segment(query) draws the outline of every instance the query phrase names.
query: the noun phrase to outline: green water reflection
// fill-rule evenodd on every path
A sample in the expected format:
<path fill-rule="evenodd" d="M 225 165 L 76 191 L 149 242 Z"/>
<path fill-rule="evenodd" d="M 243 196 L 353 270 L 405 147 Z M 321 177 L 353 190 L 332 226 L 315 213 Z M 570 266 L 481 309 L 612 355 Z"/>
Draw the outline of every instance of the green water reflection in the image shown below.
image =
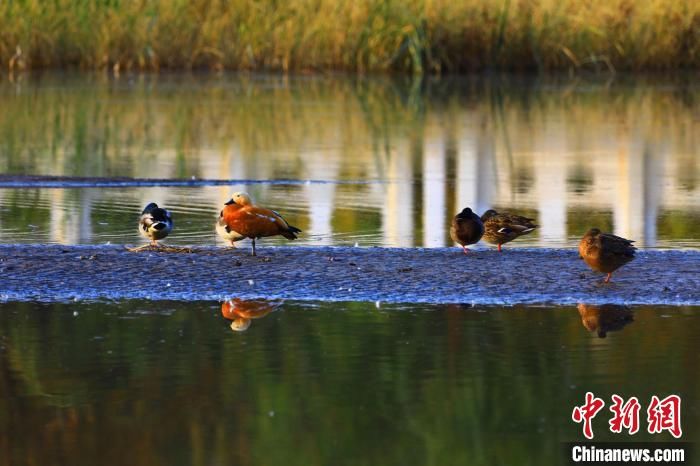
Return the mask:
<path fill-rule="evenodd" d="M 453 305 L 400 307 L 358 303 L 314 304 L 285 303 L 255 321 L 245 332 L 232 332 L 218 302 L 129 302 L 125 303 L 53 305 L 8 303 L 0 305 L 0 464 L 168 464 L 384 464 L 563 464 L 561 442 L 582 439 L 580 428 L 570 420 L 572 406 L 582 403 L 587 389 L 607 400 L 612 393 L 638 397 L 644 405 L 652 394 L 678 393 L 683 397 L 683 440 L 699 441 L 698 376 L 700 308 L 632 308 L 633 320 L 600 339 L 576 307 L 544 308 L 475 308 Z M 620 439 L 606 431 L 607 412 L 593 421 L 597 440 Z M 639 434 L 633 440 L 668 440 L 670 435 Z"/>
<path fill-rule="evenodd" d="M 324 180 L 332 183 L 288 186 L 239 184 L 200 189 L 47 190 L 0 190 L 0 242 L 102 243 L 129 231 L 129 242 L 139 238 L 131 224 L 102 217 L 135 215 L 148 202 L 155 201 L 180 212 L 181 225 L 200 221 L 187 215 L 208 215 L 197 231 L 176 229 L 171 240 L 191 244 L 204 235 L 210 243 L 210 218 L 235 188 L 251 191 L 259 201 L 290 213 L 305 233 L 300 241 L 316 244 L 345 244 L 436 247 L 449 245 L 448 217 L 467 205 L 482 213 L 488 208 L 516 210 L 535 217 L 542 228 L 511 246 L 572 246 L 594 218 L 598 226 L 637 240 L 642 247 L 700 247 L 700 168 L 697 139 L 699 106 L 697 80 L 648 78 L 591 79 L 486 77 L 455 77 L 414 81 L 410 79 L 329 77 L 283 77 L 248 75 L 137 75 L 114 79 L 105 75 L 39 74 L 0 83 L 0 172 L 8 174 L 151 177 L 155 178 Z M 349 179 L 376 184 L 340 185 L 331 182 Z"/>

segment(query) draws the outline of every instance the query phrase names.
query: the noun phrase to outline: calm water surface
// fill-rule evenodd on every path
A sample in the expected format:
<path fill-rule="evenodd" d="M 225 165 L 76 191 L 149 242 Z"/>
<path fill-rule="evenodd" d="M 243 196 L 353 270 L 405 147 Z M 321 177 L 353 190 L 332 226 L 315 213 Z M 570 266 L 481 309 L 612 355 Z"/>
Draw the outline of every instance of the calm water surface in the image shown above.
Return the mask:
<path fill-rule="evenodd" d="M 572 406 L 582 403 L 587 390 L 608 401 L 612 393 L 638 397 L 645 409 L 651 395 L 681 394 L 683 400 L 682 423 L 685 441 L 700 441 L 700 382 L 697 369 L 700 358 L 700 308 L 677 307 L 597 308 L 588 306 L 549 308 L 477 308 L 454 305 L 428 306 L 380 306 L 358 303 L 313 304 L 237 302 L 222 309 L 239 330 L 233 332 L 218 302 L 175 303 L 158 301 L 105 304 L 0 304 L 0 464 L 95 464 L 181 464 L 321 464 L 485 464 L 564 464 L 561 442 L 582 440 L 581 429 L 570 420 Z M 595 418 L 593 425 L 597 440 L 621 440 L 607 431 L 608 411 Z M 670 435 L 638 434 L 632 440 L 669 441 Z"/>
<path fill-rule="evenodd" d="M 154 200 L 174 212 L 176 229 L 167 241 L 173 244 L 212 244 L 214 218 L 232 191 L 245 190 L 304 230 L 299 245 L 446 246 L 449 217 L 463 207 L 510 209 L 537 218 L 542 228 L 512 246 L 570 246 L 592 224 L 637 240 L 641 247 L 700 248 L 700 101 L 695 80 L 453 78 L 422 81 L 333 77 L 199 76 L 126 76 L 47 74 L 0 81 L 0 170 L 2 174 L 232 180 L 228 186 L 170 187 L 0 188 L 0 243 L 137 243 L 136 218 L 145 204 Z M 580 428 L 569 418 L 588 390 L 607 400 L 613 393 L 640 398 L 644 407 L 651 395 L 682 395 L 684 441 L 700 441 L 699 307 L 634 307 L 483 308 L 454 305 L 375 306 L 371 303 L 134 302 L 54 304 L 0 303 L 0 464 L 126 464 L 141 465 L 516 464 L 563 464 L 562 442 L 582 439 Z M 596 440 L 621 440 L 607 432 L 607 416 L 595 419 Z M 669 440 L 668 434 L 655 436 L 639 433 L 634 440 Z"/>
<path fill-rule="evenodd" d="M 696 79 L 534 79 L 458 77 L 418 81 L 385 78 L 303 77 L 291 78 L 238 75 L 125 76 L 50 74 L 0 81 L 0 173 L 12 174 L 156 178 L 258 180 L 292 180 L 291 184 L 232 182 L 229 186 L 56 189 L 36 188 L 0 189 L 0 242 L 84 243 L 137 242 L 136 217 L 145 204 L 153 200 L 174 211 L 177 228 L 168 241 L 177 244 L 210 244 L 216 240 L 212 226 L 214 217 L 233 190 L 249 190 L 259 202 L 277 209 L 304 231 L 300 244 L 346 244 L 400 246 L 444 246 L 449 244 L 448 218 L 465 205 L 481 212 L 490 207 L 513 210 L 536 217 L 542 228 L 511 246 L 571 246 L 591 224 L 637 240 L 641 247 L 700 248 L 700 101 Z"/>

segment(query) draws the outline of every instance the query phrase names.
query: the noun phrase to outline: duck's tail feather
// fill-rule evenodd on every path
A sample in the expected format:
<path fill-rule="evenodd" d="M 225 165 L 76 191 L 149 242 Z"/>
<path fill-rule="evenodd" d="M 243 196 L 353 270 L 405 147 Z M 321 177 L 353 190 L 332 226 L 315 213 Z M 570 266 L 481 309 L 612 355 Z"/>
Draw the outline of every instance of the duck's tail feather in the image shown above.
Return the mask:
<path fill-rule="evenodd" d="M 297 234 L 303 232 L 299 228 L 289 225 L 288 229 L 283 232 L 282 231 L 282 236 L 290 240 L 293 240 L 298 238 Z"/>

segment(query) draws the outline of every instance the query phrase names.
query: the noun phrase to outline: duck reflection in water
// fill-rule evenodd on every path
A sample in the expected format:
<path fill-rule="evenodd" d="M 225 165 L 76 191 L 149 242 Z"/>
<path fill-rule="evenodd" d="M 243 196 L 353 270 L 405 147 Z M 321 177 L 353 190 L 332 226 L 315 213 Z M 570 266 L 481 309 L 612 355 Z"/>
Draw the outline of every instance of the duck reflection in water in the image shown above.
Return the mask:
<path fill-rule="evenodd" d="M 234 298 L 223 302 L 221 308 L 222 316 L 226 319 L 232 321 L 230 326 L 233 331 L 242 332 L 249 328 L 253 319 L 263 318 L 278 308 L 283 303 L 278 301 L 254 300 L 245 300 L 238 298 Z"/>
<path fill-rule="evenodd" d="M 578 310 L 584 327 L 591 332 L 597 332 L 598 338 L 605 338 L 608 331 L 618 331 L 634 321 L 633 312 L 626 306 L 609 304 L 601 305 L 594 305 L 579 303 Z"/>

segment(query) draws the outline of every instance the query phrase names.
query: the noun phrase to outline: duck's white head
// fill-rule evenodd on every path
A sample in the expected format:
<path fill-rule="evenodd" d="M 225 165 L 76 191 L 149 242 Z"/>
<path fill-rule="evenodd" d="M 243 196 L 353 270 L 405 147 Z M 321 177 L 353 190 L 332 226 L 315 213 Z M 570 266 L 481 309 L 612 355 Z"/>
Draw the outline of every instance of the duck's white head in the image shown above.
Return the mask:
<path fill-rule="evenodd" d="M 237 192 L 232 195 L 230 200 L 224 204 L 228 205 L 235 204 L 242 206 L 248 205 L 252 205 L 252 199 L 247 193 L 243 192 Z"/>

